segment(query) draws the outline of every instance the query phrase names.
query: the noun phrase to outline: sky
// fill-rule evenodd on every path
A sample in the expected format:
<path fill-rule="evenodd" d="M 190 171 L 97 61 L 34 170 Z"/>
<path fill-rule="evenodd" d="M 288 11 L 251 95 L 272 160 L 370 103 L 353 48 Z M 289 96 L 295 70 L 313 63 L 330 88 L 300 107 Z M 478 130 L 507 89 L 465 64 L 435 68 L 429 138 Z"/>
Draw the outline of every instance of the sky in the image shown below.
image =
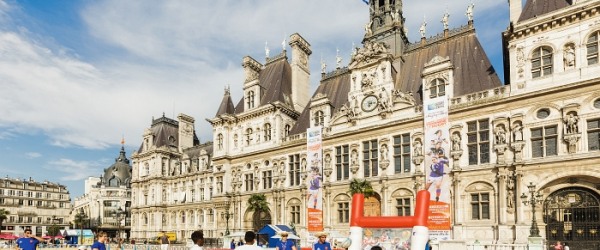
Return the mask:
<path fill-rule="evenodd" d="M 319 85 L 321 59 L 328 65 L 335 65 L 337 49 L 342 59 L 342 65 L 347 65 L 352 48 L 360 46 L 368 18 L 368 6 L 361 0 L 220 0 L 216 1 L 138 0 L 0 0 L 0 177 L 48 181 L 66 185 L 73 199 L 84 194 L 84 180 L 91 176 L 99 177 L 118 158 L 122 138 L 128 158 L 140 146 L 144 129 L 149 128 L 153 119 L 164 115 L 175 119 L 180 112 L 194 117 L 196 132 L 202 143 L 212 139 L 212 129 L 206 118 L 214 118 L 226 87 L 230 86 L 233 102 L 237 103 L 242 96 L 243 70 L 241 66 L 242 58 L 248 55 L 264 64 L 266 45 L 272 57 L 282 51 L 282 41 L 297 32 L 310 43 L 313 53 L 310 58 L 311 78 L 311 92 Z M 501 32 L 508 26 L 508 6 L 505 0 L 404 0 L 404 11 L 410 42 L 420 40 L 419 28 L 423 20 L 427 22 L 427 38 L 443 31 L 441 19 L 445 12 L 450 14 L 450 29 L 467 24 L 465 13 L 468 5 L 474 2 L 474 22 L 478 37 L 499 76 L 503 80 L 502 63 Z"/>

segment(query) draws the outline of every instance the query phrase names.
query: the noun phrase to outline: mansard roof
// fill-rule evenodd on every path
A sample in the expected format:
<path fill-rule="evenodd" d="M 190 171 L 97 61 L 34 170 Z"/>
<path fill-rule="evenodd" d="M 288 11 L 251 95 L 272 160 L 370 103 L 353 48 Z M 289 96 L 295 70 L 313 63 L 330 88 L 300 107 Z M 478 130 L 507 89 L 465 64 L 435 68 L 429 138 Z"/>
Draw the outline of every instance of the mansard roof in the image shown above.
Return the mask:
<path fill-rule="evenodd" d="M 153 140 L 152 144 L 157 148 L 164 147 L 162 146 L 177 148 L 179 144 L 178 143 L 179 138 L 178 136 L 179 122 L 173 119 L 165 117 L 163 112 L 163 116 L 157 119 L 153 119 L 150 131 L 153 136 Z M 193 141 L 193 145 L 200 144 L 194 129 Z M 143 142 L 137 152 L 142 154 Z"/>
<path fill-rule="evenodd" d="M 528 0 L 519 19 L 519 22 L 523 21 L 542 15 L 564 8 L 569 6 L 572 4 L 572 0 Z"/>
<path fill-rule="evenodd" d="M 281 55 L 270 61 L 269 61 L 261 71 L 258 79 L 261 89 L 260 106 L 279 101 L 293 107 L 291 96 L 292 83 L 291 78 L 291 68 L 283 51 Z M 239 114 L 244 112 L 244 98 L 242 97 L 235 108 L 235 113 Z"/>
<path fill-rule="evenodd" d="M 446 38 L 442 34 L 429 39 L 424 43 L 409 46 L 409 50 L 405 53 L 403 57 L 405 61 L 398 73 L 397 80 L 394 88 L 406 93 L 413 93 L 416 103 L 422 103 L 422 75 L 424 65 L 437 56 L 444 58 L 448 57 L 453 66 L 454 76 L 454 96 L 458 96 L 480 91 L 503 85 L 500 80 L 475 34 L 475 30 L 469 26 L 463 26 L 463 27 L 450 31 Z"/>
<path fill-rule="evenodd" d="M 318 95 L 323 95 L 328 98 L 332 107 L 332 113 L 337 112 L 348 100 L 348 93 L 350 90 L 350 73 L 346 68 L 339 69 L 333 72 L 333 76 L 327 77 L 323 79 L 312 97 L 313 98 Z M 310 127 L 310 109 L 312 101 L 310 101 L 299 117 L 297 123 L 291 128 L 290 135 L 306 132 L 306 129 Z"/>
<path fill-rule="evenodd" d="M 202 144 L 196 145 L 196 146 L 184 149 L 183 152 L 191 159 L 196 159 L 200 157 L 202 153 L 200 152 L 205 151 L 206 153 L 209 157 L 209 159 L 212 157 L 213 153 L 213 145 L 212 141 L 209 141 Z"/>

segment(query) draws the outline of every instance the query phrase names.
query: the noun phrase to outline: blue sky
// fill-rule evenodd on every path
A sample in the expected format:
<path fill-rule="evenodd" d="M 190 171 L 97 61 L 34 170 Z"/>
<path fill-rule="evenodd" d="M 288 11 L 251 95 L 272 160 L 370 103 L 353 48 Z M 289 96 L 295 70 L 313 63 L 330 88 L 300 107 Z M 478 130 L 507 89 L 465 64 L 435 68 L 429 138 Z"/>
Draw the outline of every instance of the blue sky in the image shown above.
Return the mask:
<path fill-rule="evenodd" d="M 234 103 L 240 98 L 243 79 L 242 59 L 246 54 L 264 63 L 266 41 L 272 55 L 280 54 L 282 40 L 297 32 L 310 42 L 313 52 L 310 60 L 312 91 L 319 83 L 321 58 L 328 65 L 335 65 L 336 50 L 339 49 L 343 64 L 347 64 L 353 44 L 360 46 L 368 16 L 368 7 L 360 0 L 313 0 L 247 1 L 241 0 L 195 1 L 155 0 L 140 1 L 102 0 L 0 0 L 0 177 L 31 178 L 37 181 L 47 180 L 67 185 L 73 198 L 83 194 L 83 180 L 90 176 L 100 176 L 119 154 L 121 137 L 125 139 L 125 148 L 128 156 L 139 147 L 144 129 L 150 126 L 151 119 L 165 114 L 172 118 L 181 112 L 196 117 L 196 131 L 202 142 L 212 139 L 211 129 L 205 119 L 214 117 L 226 86 L 231 86 Z M 404 0 L 404 10 L 410 41 L 417 41 L 420 37 L 418 31 L 423 19 L 427 21 L 427 37 L 442 32 L 441 18 L 446 11 L 450 14 L 450 28 L 466 24 L 465 10 L 472 1 L 475 5 L 474 19 L 478 37 L 502 80 L 501 33 L 508 26 L 508 7 L 506 1 L 490 0 Z"/>

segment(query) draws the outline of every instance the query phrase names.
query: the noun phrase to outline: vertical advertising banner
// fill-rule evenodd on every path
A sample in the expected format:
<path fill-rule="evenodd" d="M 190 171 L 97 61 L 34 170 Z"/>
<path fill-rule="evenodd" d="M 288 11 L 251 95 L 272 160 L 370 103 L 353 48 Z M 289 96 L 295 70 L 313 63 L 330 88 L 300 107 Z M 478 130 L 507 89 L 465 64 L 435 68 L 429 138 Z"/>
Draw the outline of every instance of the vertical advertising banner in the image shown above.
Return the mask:
<path fill-rule="evenodd" d="M 426 180 L 424 188 L 430 192 L 431 199 L 428 225 L 430 232 L 430 238 L 433 240 L 446 240 L 450 239 L 450 231 L 451 227 L 450 220 L 450 198 L 449 159 L 448 155 L 450 147 L 449 143 L 448 100 L 446 96 L 442 96 L 436 98 L 424 100 L 424 117 L 425 149 L 427 153 L 425 156 L 425 166 Z"/>
<path fill-rule="evenodd" d="M 309 232 L 319 231 L 323 231 L 323 211 L 322 184 L 323 180 L 322 161 L 322 127 L 317 127 L 307 129 L 307 160 L 308 164 L 306 169 L 307 173 L 307 200 L 306 200 L 308 215 L 307 213 L 308 224 L 307 222 Z"/>

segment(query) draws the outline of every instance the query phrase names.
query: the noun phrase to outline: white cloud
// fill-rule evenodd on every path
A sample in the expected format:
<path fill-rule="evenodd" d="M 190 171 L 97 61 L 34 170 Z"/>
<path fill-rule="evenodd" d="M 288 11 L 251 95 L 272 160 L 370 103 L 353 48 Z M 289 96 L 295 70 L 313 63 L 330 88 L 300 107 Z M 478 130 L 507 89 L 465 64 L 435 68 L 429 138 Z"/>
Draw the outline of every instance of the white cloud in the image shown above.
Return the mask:
<path fill-rule="evenodd" d="M 62 158 L 55 161 L 48 162 L 49 165 L 44 167 L 46 169 L 53 172 L 53 174 L 59 174 L 61 181 L 74 181 L 83 180 L 90 176 L 99 176 L 101 170 L 105 167 L 105 162 L 78 161 L 70 159 Z"/>
<path fill-rule="evenodd" d="M 49 136 L 53 145 L 64 147 L 104 148 L 118 143 L 123 134 L 130 145 L 138 145 L 144 129 L 150 125 L 150 117 L 159 117 L 163 111 L 171 118 L 183 112 L 195 117 L 197 133 L 203 140 L 210 139 L 212 130 L 205 119 L 213 117 L 222 97 L 224 87 L 230 84 L 235 104 L 240 99 L 243 76 L 240 64 L 243 56 L 250 55 L 260 61 L 264 60 L 264 42 L 268 41 L 272 56 L 280 52 L 282 39 L 297 31 L 310 42 L 314 53 L 311 60 L 313 90 L 320 77 L 319 61 L 322 57 L 330 65 L 335 65 L 335 54 L 338 47 L 347 64 L 352 42 L 359 44 L 364 33 L 363 27 L 368 17 L 368 8 L 361 0 L 331 0 L 243 1 L 229 0 L 209 1 L 136 1 L 106 0 L 87 2 L 80 15 L 89 35 L 85 40 L 100 45 L 98 51 L 77 51 L 88 48 L 58 48 L 33 34 L 29 34 L 25 27 L 13 27 L 0 33 L 0 126 L 7 129 L 0 132 L 0 139 L 16 132 L 41 131 Z M 426 12 L 428 23 L 428 34 L 441 33 L 442 25 L 439 21 L 446 10 L 450 13 L 451 28 L 466 24 L 465 9 L 472 0 L 430 0 L 426 1 L 404 1 L 404 10 L 411 41 L 418 40 L 418 29 Z M 507 3 L 493 0 L 476 0 L 475 19 L 476 24 L 488 14 L 498 12 Z M 500 31 L 495 28 L 479 30 L 481 40 L 499 43 Z M 52 164 L 88 169 L 91 163 L 63 160 Z M 0 25 L 10 8 L 6 2 L 0 0 Z M 86 171 L 77 171 L 79 176 Z M 47 39 L 55 42 L 61 39 Z"/>
<path fill-rule="evenodd" d="M 41 153 L 35 152 L 27 152 L 26 155 L 26 157 L 30 159 L 37 158 L 41 157 L 42 155 Z"/>

